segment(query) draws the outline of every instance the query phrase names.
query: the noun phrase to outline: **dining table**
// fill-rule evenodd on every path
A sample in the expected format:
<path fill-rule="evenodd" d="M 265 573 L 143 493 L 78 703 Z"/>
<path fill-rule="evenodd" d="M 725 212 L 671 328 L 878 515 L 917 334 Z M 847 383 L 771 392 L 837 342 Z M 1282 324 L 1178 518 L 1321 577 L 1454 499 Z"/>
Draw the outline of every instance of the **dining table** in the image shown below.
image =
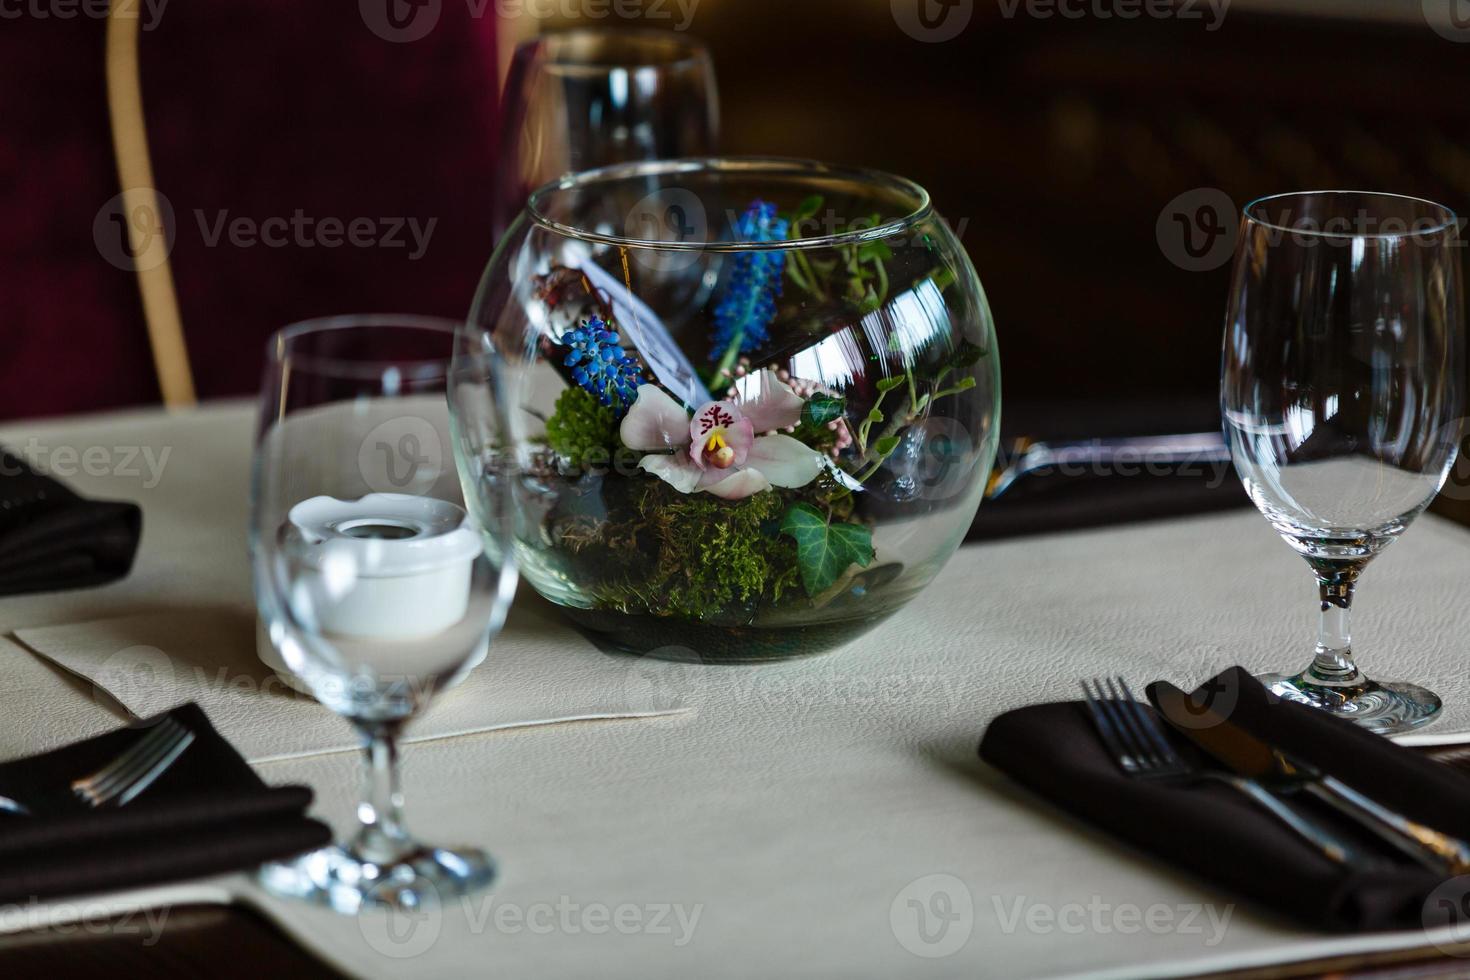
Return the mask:
<path fill-rule="evenodd" d="M 980 760 L 976 748 L 991 719 L 1023 704 L 1077 699 L 1081 679 L 1120 674 L 1136 686 L 1165 677 L 1186 690 L 1230 665 L 1277 670 L 1306 663 L 1317 605 L 1310 573 L 1252 507 L 966 543 L 910 604 L 846 647 L 817 657 L 753 665 L 675 662 L 602 651 L 523 584 L 504 632 L 468 681 L 437 699 L 402 750 L 407 822 L 424 839 L 486 847 L 499 866 L 491 889 L 400 914 L 368 909 L 353 917 L 267 894 L 251 872 L 0 906 L 0 974 L 19 976 L 104 959 L 166 978 L 213 966 L 349 977 L 823 977 L 1108 978 L 1351 975 L 1409 963 L 1470 973 L 1468 937 L 1447 927 L 1366 934 L 1319 934 L 1162 865 L 1033 797 Z M 204 676 L 220 706 L 203 705 L 266 783 L 310 785 L 314 814 L 344 836 L 353 825 L 360 767 L 348 725 L 322 707 L 303 728 L 259 673 L 220 652 L 254 648 L 256 623 L 247 542 L 254 412 L 248 401 L 221 401 L 182 411 L 153 408 L 3 424 L 0 443 L 86 496 L 137 501 L 143 512 L 142 542 L 131 574 L 105 587 L 0 598 L 0 760 L 42 752 L 128 723 L 134 699 L 186 690 L 176 675 L 130 681 L 159 689 L 113 690 L 116 676 L 77 667 L 81 649 L 132 664 L 159 652 L 175 674 Z M 1373 676 L 1414 680 L 1444 697 L 1444 717 L 1410 741 L 1447 746 L 1470 742 L 1469 529 L 1430 513 L 1373 563 L 1358 590 L 1356 652 Z"/>

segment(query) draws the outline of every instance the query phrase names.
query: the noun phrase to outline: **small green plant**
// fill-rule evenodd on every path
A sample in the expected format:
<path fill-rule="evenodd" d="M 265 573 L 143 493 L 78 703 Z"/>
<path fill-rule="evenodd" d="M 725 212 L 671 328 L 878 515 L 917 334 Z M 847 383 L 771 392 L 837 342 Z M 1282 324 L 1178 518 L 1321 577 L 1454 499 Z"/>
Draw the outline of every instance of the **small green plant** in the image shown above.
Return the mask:
<path fill-rule="evenodd" d="M 618 420 L 614 408 L 600 404 L 597 398 L 583 388 L 572 387 L 565 390 L 557 400 L 555 411 L 546 423 L 547 442 L 552 450 L 574 467 L 606 463 L 617 443 Z"/>
<path fill-rule="evenodd" d="M 581 541 L 576 549 L 588 559 L 624 568 L 619 581 L 603 586 L 598 597 L 600 606 L 626 612 L 702 620 L 731 616 L 762 601 L 776 603 L 799 582 L 797 547 L 777 533 L 782 513 L 789 503 L 780 494 L 762 493 L 734 502 L 706 495 L 683 495 L 654 478 L 637 478 L 630 514 L 619 513 L 607 528 L 616 529 L 617 540 Z"/>
<path fill-rule="evenodd" d="M 818 300 L 825 302 L 837 297 L 843 298 L 860 313 L 865 314 L 881 307 L 890 293 L 890 279 L 886 263 L 894 258 L 891 248 L 880 239 L 837 246 L 831 258 L 810 258 L 798 249 L 790 253 L 791 260 L 786 267 L 787 276 L 800 288 Z M 785 220 L 789 221 L 791 238 L 801 238 L 805 233 L 801 227 L 816 216 L 825 204 L 825 199 L 818 194 L 804 200 Z M 882 225 L 882 215 L 873 214 L 853 221 L 837 231 L 860 232 Z"/>

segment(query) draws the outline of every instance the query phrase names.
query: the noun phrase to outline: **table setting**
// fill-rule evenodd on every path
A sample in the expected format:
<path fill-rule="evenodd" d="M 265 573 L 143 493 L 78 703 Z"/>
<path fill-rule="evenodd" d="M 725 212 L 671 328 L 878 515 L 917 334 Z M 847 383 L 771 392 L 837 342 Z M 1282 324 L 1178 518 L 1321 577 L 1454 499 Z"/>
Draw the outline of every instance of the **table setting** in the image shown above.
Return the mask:
<path fill-rule="evenodd" d="M 21 976 L 86 962 L 84 933 L 148 932 L 119 955 L 162 976 L 198 974 L 200 956 L 314 976 L 622 975 L 1093 978 L 1308 976 L 1410 962 L 1453 976 L 1470 958 L 1470 742 L 1470 679 L 1456 640 L 1470 624 L 1460 585 L 1470 530 L 1427 509 L 1452 477 L 1466 413 L 1458 218 L 1448 206 L 1388 191 L 1306 191 L 1263 196 L 1243 207 L 1224 319 L 1219 402 L 1003 405 L 1004 332 L 968 251 L 920 182 L 878 170 L 779 156 L 717 156 L 717 88 L 707 51 L 687 40 L 583 30 L 526 44 L 513 59 L 492 253 L 459 318 L 352 312 L 282 325 L 263 349 L 255 398 L 0 424 L 0 829 L 0 967 Z M 56 462 L 93 451 L 158 461 L 148 480 Z M 1316 645 L 1309 644 L 1311 589 L 1293 551 L 1316 579 Z M 627 97 L 629 66 L 645 78 L 643 100 Z"/>

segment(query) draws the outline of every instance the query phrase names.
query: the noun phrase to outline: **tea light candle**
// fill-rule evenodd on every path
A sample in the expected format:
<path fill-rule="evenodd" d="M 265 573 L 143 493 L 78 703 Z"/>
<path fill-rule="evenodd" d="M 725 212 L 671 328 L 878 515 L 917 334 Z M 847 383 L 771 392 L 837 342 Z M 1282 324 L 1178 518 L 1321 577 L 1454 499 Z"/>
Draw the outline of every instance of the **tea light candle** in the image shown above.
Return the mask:
<path fill-rule="evenodd" d="M 483 550 L 480 536 L 467 526 L 465 511 L 453 503 L 426 497 L 373 493 L 351 502 L 323 496 L 297 503 L 289 513 L 292 557 L 307 569 L 298 583 L 322 632 L 365 637 L 402 638 L 442 632 L 463 618 L 467 608 L 473 563 Z"/>
<path fill-rule="evenodd" d="M 462 620 L 468 607 L 473 566 L 483 547 L 479 534 L 469 526 L 463 508 L 439 499 L 397 494 L 373 493 L 352 501 L 320 495 L 298 503 L 288 513 L 285 548 L 301 572 L 292 587 L 299 616 L 311 619 L 322 634 L 387 639 L 408 639 L 440 633 Z M 262 628 L 257 632 L 260 658 L 298 690 L 299 680 L 291 675 Z"/>

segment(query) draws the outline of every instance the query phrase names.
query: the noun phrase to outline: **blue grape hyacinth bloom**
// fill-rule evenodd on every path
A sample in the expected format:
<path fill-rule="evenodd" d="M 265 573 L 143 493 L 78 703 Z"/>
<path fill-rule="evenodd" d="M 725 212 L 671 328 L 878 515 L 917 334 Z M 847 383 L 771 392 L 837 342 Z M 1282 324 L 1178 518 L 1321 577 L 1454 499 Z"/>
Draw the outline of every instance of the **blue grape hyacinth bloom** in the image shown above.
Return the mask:
<path fill-rule="evenodd" d="M 768 341 L 768 329 L 776 314 L 775 301 L 781 294 L 786 255 L 784 251 L 753 251 L 737 253 L 733 263 L 733 271 L 724 296 L 714 312 L 715 329 L 711 360 L 720 360 L 738 336 L 741 352 L 751 352 Z M 747 209 L 736 226 L 738 240 L 752 242 L 771 242 L 785 240 L 790 222 L 777 216 L 775 205 L 757 200 Z"/>
<path fill-rule="evenodd" d="M 621 348 L 621 338 L 609 323 L 594 315 L 564 335 L 563 341 L 570 349 L 564 361 L 576 383 L 599 399 L 603 405 L 623 410 L 633 402 L 642 379 L 638 362 Z"/>

